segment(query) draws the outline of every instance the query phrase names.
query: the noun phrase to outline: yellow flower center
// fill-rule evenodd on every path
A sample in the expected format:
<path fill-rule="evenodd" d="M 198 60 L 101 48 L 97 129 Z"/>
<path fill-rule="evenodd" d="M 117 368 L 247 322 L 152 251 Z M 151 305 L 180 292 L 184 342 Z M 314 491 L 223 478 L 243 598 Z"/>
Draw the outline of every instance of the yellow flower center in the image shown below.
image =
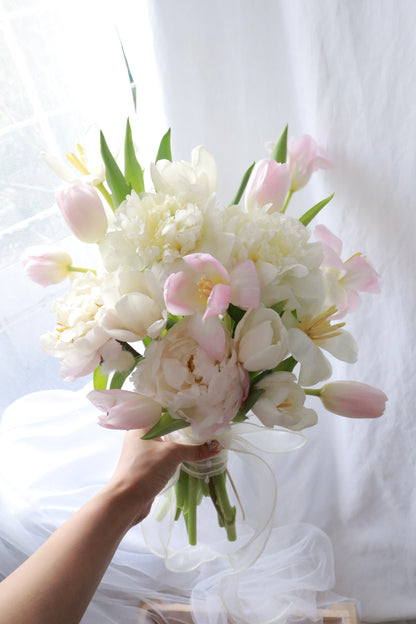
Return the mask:
<path fill-rule="evenodd" d="M 66 155 L 68 161 L 83 175 L 90 175 L 90 173 L 86 166 L 83 147 L 79 144 L 77 144 L 77 149 L 79 156 L 72 152 Z"/>
<path fill-rule="evenodd" d="M 345 322 L 341 322 L 333 325 L 330 322 L 330 317 L 337 312 L 337 307 L 334 305 L 327 310 L 315 317 L 307 317 L 300 323 L 299 328 L 306 333 L 313 342 L 319 346 L 321 344 L 330 338 L 340 335 L 340 330 L 345 324 Z"/>
<path fill-rule="evenodd" d="M 205 301 L 208 299 L 214 287 L 214 283 L 209 279 L 205 277 L 203 277 L 197 284 L 197 285 L 199 289 L 199 295 L 202 300 Z"/>
<path fill-rule="evenodd" d="M 283 402 L 276 406 L 276 409 L 284 410 L 289 409 L 292 407 L 292 404 L 288 396 Z"/>

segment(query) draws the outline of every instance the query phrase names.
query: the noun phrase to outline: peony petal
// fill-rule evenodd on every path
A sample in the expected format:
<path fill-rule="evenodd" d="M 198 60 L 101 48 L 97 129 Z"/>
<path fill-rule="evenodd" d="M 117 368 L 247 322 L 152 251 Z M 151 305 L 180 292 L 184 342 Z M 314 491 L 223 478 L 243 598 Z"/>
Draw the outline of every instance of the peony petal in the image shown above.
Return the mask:
<path fill-rule="evenodd" d="M 222 324 L 218 317 L 211 317 L 203 321 L 201 316 L 194 314 L 190 319 L 188 327 L 190 333 L 208 356 L 215 361 L 222 361 L 224 356 L 225 342 L 225 332 Z"/>

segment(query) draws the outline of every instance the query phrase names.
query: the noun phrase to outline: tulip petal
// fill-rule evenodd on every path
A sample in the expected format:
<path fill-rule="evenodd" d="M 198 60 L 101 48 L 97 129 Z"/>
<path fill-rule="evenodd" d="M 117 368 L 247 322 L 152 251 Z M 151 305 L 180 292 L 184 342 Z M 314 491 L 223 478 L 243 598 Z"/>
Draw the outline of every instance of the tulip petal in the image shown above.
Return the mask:
<path fill-rule="evenodd" d="M 232 290 L 231 286 L 220 283 L 214 286 L 209 297 L 207 301 L 207 305 L 206 310 L 203 316 L 203 320 L 210 317 L 225 313 L 231 300 Z"/>
<path fill-rule="evenodd" d="M 246 260 L 236 265 L 230 272 L 230 280 L 232 288 L 232 303 L 237 306 L 243 309 L 258 308 L 260 303 L 260 283 L 254 262 L 251 260 Z"/>
<path fill-rule="evenodd" d="M 196 271 L 202 274 L 208 278 L 214 280 L 219 277 L 228 282 L 229 280 L 229 274 L 225 267 L 214 257 L 208 253 L 194 253 L 183 256 L 183 260 Z"/>
<path fill-rule="evenodd" d="M 196 285 L 185 272 L 180 271 L 169 276 L 165 282 L 164 293 L 166 307 L 169 312 L 176 315 L 190 315 L 201 306 L 198 295 L 198 290 Z"/>
<path fill-rule="evenodd" d="M 107 412 L 107 413 L 100 416 L 99 423 L 103 427 L 115 429 L 123 429 L 127 430 L 132 429 L 146 428 L 154 425 L 160 417 L 162 410 L 160 404 L 147 397 L 133 392 L 113 389 L 115 390 L 95 390 L 89 393 L 87 397 L 95 406 Z"/>

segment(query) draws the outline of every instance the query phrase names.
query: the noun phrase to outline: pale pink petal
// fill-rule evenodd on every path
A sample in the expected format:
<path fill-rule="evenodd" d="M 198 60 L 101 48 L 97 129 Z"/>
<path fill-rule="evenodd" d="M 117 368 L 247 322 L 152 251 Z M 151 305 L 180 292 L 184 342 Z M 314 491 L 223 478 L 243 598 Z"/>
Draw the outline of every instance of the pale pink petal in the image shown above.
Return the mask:
<path fill-rule="evenodd" d="M 380 293 L 379 277 L 375 270 L 365 257 L 359 254 L 354 256 L 345 262 L 345 267 L 347 274 L 343 279 L 345 287 L 356 290 L 373 293 Z"/>
<path fill-rule="evenodd" d="M 183 260 L 196 271 L 210 279 L 214 279 L 218 276 L 222 279 L 228 282 L 229 280 L 229 274 L 225 267 L 215 258 L 211 254 L 205 253 L 194 253 L 183 256 Z"/>
<path fill-rule="evenodd" d="M 164 288 L 164 295 L 166 307 L 169 312 L 175 315 L 191 315 L 194 311 L 200 307 L 197 286 L 185 272 L 180 272 L 172 274 L 166 280 Z"/>
<path fill-rule="evenodd" d="M 245 197 L 245 205 L 248 212 L 271 203 L 269 210 L 271 212 L 277 212 L 281 210 L 290 188 L 290 172 L 287 164 L 278 163 L 273 159 L 263 159 L 256 164 L 251 175 L 246 188 Z"/>
<path fill-rule="evenodd" d="M 302 385 L 311 386 L 325 379 L 329 378 L 332 372 L 332 367 L 321 351 L 307 335 L 299 329 L 294 328 L 288 330 L 289 349 L 295 359 L 301 363 L 301 367 L 299 377 L 299 381 Z"/>
<path fill-rule="evenodd" d="M 339 257 L 342 252 L 342 241 L 336 236 L 325 226 L 321 224 L 315 227 L 314 231 L 314 235 L 317 240 L 331 248 Z"/>
<path fill-rule="evenodd" d="M 115 429 L 137 429 L 151 427 L 158 421 L 161 415 L 161 408 L 160 404 L 145 396 L 132 392 L 120 390 L 113 390 L 95 390 L 89 393 L 87 397 L 94 405 L 108 413 L 100 415 L 99 424 L 104 427 Z"/>
<path fill-rule="evenodd" d="M 236 265 L 230 272 L 230 278 L 232 290 L 232 295 L 231 302 L 235 305 L 244 309 L 258 308 L 260 303 L 260 282 L 254 262 L 251 260 L 246 260 Z"/>
<path fill-rule="evenodd" d="M 387 397 L 383 392 L 378 389 L 363 383 L 351 381 L 340 381 L 330 383 L 324 386 L 321 391 L 321 398 L 324 405 L 327 410 L 343 416 L 355 418 L 375 418 L 380 416 L 384 413 Z"/>
<path fill-rule="evenodd" d="M 190 319 L 188 327 L 190 333 L 209 357 L 215 361 L 222 361 L 224 356 L 225 342 L 225 335 L 223 326 L 218 317 L 211 317 L 203 321 L 201 316 L 194 314 Z"/>
<path fill-rule="evenodd" d="M 203 320 L 204 320 L 210 317 L 225 313 L 231 300 L 231 296 L 232 292 L 231 286 L 224 284 L 219 283 L 215 285 L 211 292 L 207 301 L 207 305 L 205 313 L 203 316 Z"/>

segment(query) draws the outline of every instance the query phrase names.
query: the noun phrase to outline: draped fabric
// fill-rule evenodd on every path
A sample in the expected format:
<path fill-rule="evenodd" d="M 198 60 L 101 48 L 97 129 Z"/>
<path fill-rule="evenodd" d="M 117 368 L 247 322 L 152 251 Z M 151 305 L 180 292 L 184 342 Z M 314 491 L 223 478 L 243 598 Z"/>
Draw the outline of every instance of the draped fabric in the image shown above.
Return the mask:
<path fill-rule="evenodd" d="M 360 601 L 364 621 L 381 621 L 416 617 L 415 458 L 416 439 L 415 412 L 412 390 L 415 384 L 415 327 L 416 300 L 413 275 L 416 258 L 413 238 L 416 224 L 413 190 L 416 167 L 415 141 L 416 43 L 414 36 L 415 4 L 411 1 L 368 0 L 345 2 L 341 0 L 234 0 L 205 2 L 149 0 L 148 7 L 151 36 L 145 44 L 139 34 L 143 24 L 137 18 L 145 3 L 103 4 L 100 10 L 102 22 L 91 13 L 68 21 L 67 36 L 78 42 L 78 28 L 85 34 L 106 27 L 107 44 L 115 57 L 120 54 L 117 39 L 109 25 L 116 24 L 137 84 L 139 123 L 149 160 L 166 125 L 171 126 L 174 159 L 188 159 L 193 146 L 203 143 L 216 157 L 219 174 L 219 199 L 227 204 L 235 194 L 242 173 L 253 160 L 265 156 L 264 143 L 275 140 L 287 122 L 290 135 L 312 134 L 326 149 L 334 168 L 315 174 L 310 185 L 292 198 L 290 214 L 299 214 L 334 191 L 335 197 L 317 219 L 342 239 L 344 260 L 358 251 L 365 253 L 381 276 L 381 295 L 363 295 L 363 306 L 347 318 L 347 327 L 359 344 L 359 360 L 354 366 L 333 361 L 334 378 L 359 380 L 381 388 L 390 397 L 385 415 L 377 421 L 352 421 L 325 412 L 314 397 L 307 403 L 319 412 L 319 424 L 307 432 L 308 444 L 304 449 L 271 460 L 277 476 L 279 492 L 275 528 L 292 523 L 311 523 L 328 534 L 334 548 L 336 592 Z M 53 296 L 23 281 L 12 264 L 1 275 L 8 296 L 2 306 L 2 376 L 5 396 L 10 400 L 32 390 L 58 386 L 58 368 L 37 350 L 37 335 L 54 321 L 44 315 Z M 111 116 L 117 117 L 116 126 L 129 110 L 129 87 L 116 82 L 125 70 L 122 59 L 108 66 L 97 83 L 85 41 L 80 41 L 84 58 L 68 62 L 73 86 L 79 73 L 84 79 L 88 107 L 79 91 L 70 97 L 83 111 L 83 120 L 95 121 L 111 126 Z M 120 108 L 113 98 L 115 90 L 120 92 Z M 67 138 L 58 147 L 68 151 Z M 147 122 L 146 118 L 156 108 L 156 116 Z M 95 60 L 102 70 L 100 57 L 95 50 Z"/>

